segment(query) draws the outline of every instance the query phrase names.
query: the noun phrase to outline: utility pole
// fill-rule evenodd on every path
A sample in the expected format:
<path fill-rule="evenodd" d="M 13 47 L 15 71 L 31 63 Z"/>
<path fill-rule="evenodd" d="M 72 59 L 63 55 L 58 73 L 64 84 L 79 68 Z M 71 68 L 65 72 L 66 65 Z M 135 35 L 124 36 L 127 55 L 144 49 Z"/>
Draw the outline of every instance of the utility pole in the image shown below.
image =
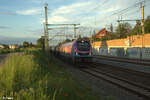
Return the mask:
<path fill-rule="evenodd" d="M 119 37 L 120 39 L 121 31 L 121 26 L 120 21 L 119 21 L 118 22 L 118 33 L 119 31 L 118 35 L 119 33 Z M 120 20 L 120 16 L 118 16 L 118 19 Z"/>
<path fill-rule="evenodd" d="M 144 36 L 145 32 L 144 25 L 144 3 L 141 8 L 142 8 L 142 49 L 144 46 Z"/>
<path fill-rule="evenodd" d="M 76 32 L 76 24 L 74 24 L 74 39 L 77 39 Z"/>
<path fill-rule="evenodd" d="M 45 36 L 46 38 L 46 29 L 44 21 L 43 24 L 44 28 L 43 26 L 44 30 L 44 36 L 42 37 L 44 41 L 43 40 L 43 44 L 42 44 L 44 48 L 41 49 L 45 50 L 45 46 L 47 46 L 45 44 L 46 40 Z"/>
<path fill-rule="evenodd" d="M 48 4 L 46 2 L 45 7 L 45 50 L 48 51 L 49 47 L 48 34 L 48 14 L 47 16 L 48 8 Z"/>
<path fill-rule="evenodd" d="M 92 29 L 90 32 L 90 41 L 92 44 Z"/>

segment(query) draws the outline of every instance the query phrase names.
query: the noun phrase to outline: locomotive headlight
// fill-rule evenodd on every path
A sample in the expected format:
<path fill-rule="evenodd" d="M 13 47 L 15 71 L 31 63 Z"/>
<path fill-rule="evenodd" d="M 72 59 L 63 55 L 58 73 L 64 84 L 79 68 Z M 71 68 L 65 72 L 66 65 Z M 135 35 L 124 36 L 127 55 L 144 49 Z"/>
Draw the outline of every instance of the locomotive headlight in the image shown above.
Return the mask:
<path fill-rule="evenodd" d="M 92 54 L 93 53 L 89 53 L 90 57 Z"/>
<path fill-rule="evenodd" d="M 76 55 L 78 55 L 77 51 L 75 54 Z"/>

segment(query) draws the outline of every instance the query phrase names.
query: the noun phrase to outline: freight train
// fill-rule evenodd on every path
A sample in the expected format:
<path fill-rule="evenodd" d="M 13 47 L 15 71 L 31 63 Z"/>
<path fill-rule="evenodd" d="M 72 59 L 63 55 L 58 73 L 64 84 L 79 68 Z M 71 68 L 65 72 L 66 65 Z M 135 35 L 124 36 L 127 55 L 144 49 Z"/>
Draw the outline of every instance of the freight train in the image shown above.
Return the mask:
<path fill-rule="evenodd" d="M 79 38 L 79 39 L 69 42 L 62 44 L 58 46 L 57 45 L 55 49 L 55 53 L 58 57 L 59 56 L 63 57 L 63 59 L 68 59 L 66 60 L 71 61 L 75 64 L 79 62 L 92 62 L 92 47 L 88 38 Z"/>

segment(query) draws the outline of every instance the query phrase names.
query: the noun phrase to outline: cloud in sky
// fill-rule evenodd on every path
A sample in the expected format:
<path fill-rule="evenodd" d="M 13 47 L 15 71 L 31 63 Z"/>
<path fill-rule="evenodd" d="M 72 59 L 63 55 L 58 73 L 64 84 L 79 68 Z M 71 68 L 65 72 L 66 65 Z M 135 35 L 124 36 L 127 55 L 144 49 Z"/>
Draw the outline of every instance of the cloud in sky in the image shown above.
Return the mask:
<path fill-rule="evenodd" d="M 18 15 L 16 13 L 12 12 L 0 12 L 0 15 Z"/>
<path fill-rule="evenodd" d="M 94 20 L 95 17 L 99 16 L 99 18 L 101 18 L 105 16 L 109 13 L 111 13 L 115 11 L 120 9 L 122 7 L 120 6 L 115 5 L 114 7 L 112 2 L 111 1 L 113 0 L 108 0 L 108 2 L 107 2 L 103 0 L 103 2 L 99 3 L 99 0 L 93 0 L 95 1 L 91 1 L 77 2 L 73 3 L 69 5 L 64 5 L 57 8 L 51 11 L 50 15 L 49 16 L 49 23 L 86 23 L 84 22 Z M 111 5 L 108 4 L 112 3 Z"/>
<path fill-rule="evenodd" d="M 70 5 L 62 6 L 55 10 L 54 11 L 52 14 L 52 15 L 56 15 L 67 14 L 72 14 L 70 15 L 74 14 L 74 15 L 82 12 L 84 8 L 85 11 L 86 9 L 86 8 L 90 6 L 92 2 L 76 2 L 78 3 L 74 3 Z"/>
<path fill-rule="evenodd" d="M 57 16 L 53 16 L 49 18 L 49 22 L 52 23 L 62 23 L 70 21 L 69 18 L 65 18 L 64 16 L 59 16 L 55 15 Z"/>
<path fill-rule="evenodd" d="M 79 3 L 75 3 L 70 5 L 63 6 L 61 6 L 58 8 L 53 10 L 50 15 L 49 18 L 49 23 L 69 23 L 67 22 L 72 23 L 74 18 L 75 20 L 77 15 L 78 16 L 83 13 L 83 12 L 86 8 L 86 7 L 90 5 L 90 2 L 83 2 Z"/>
<path fill-rule="evenodd" d="M 85 27 L 85 26 L 89 28 L 92 27 L 89 32 L 81 30 L 82 35 L 83 34 L 86 33 L 86 34 L 90 32 L 92 28 L 96 29 L 100 29 L 106 27 L 107 24 L 113 23 L 114 26 L 117 25 L 118 15 L 108 17 L 114 13 L 116 13 L 121 10 L 126 8 L 136 3 L 137 1 L 138 0 L 133 0 L 130 2 L 129 0 L 125 1 L 119 0 L 97 0 L 85 1 L 83 0 L 82 2 L 79 0 L 77 0 L 77 2 L 72 3 L 68 5 L 62 5 L 57 8 L 54 9 L 50 11 L 49 16 L 49 23 L 79 23 L 81 24 L 80 27 Z M 125 16 L 122 17 L 125 18 Z M 70 33 L 72 33 L 71 31 Z M 135 17 L 135 14 L 134 15 Z"/>
<path fill-rule="evenodd" d="M 0 12 L 0 15 L 6 15 L 4 16 L 0 16 L 1 20 L 1 25 L 8 25 L 13 27 L 13 29 L 7 30 L 3 30 L 1 29 L 6 29 L 6 27 L 0 27 L 0 32 L 10 35 L 13 31 L 15 33 L 14 35 L 18 36 L 18 34 L 21 36 L 30 36 L 39 33 L 43 32 L 37 29 L 43 29 L 44 14 L 44 3 L 47 2 L 48 4 L 48 12 L 49 23 L 80 23 L 80 27 L 97 27 L 100 29 L 105 27 L 109 24 L 112 23 L 114 26 L 118 24 L 116 22 L 118 19 L 118 15 L 112 16 L 114 17 L 108 17 L 114 13 L 116 13 L 121 10 L 134 4 L 140 0 L 26 0 L 22 1 L 14 0 L 12 4 L 8 3 L 11 1 L 7 0 L 1 0 L 0 3 L 0 7 L 3 11 Z M 125 19 L 130 19 L 135 18 L 140 16 L 139 12 L 135 13 L 136 9 L 137 10 L 141 8 L 139 7 L 135 8 L 129 10 L 132 10 L 126 14 L 123 14 L 122 18 Z M 34 28 L 31 28 L 37 30 L 37 32 L 26 30 L 22 27 L 30 25 Z M 17 15 L 15 16 L 6 16 L 8 15 Z M 148 7 L 148 12 L 149 10 L 149 5 L 145 6 Z M 24 15 L 22 16 L 17 16 L 19 15 Z M 147 12 L 146 12 L 146 13 L 150 14 Z M 122 12 L 125 13 L 127 12 Z"/>
<path fill-rule="evenodd" d="M 53 23 L 60 23 L 58 22 L 63 23 L 61 22 L 68 23 L 66 22 L 72 23 L 76 23 L 74 22 L 81 23 L 85 23 L 85 21 L 89 21 L 87 22 L 93 21 L 96 16 L 98 20 L 102 19 L 106 19 L 104 18 L 107 17 L 107 16 L 112 14 L 113 13 L 125 8 L 129 6 L 129 0 L 125 1 L 119 0 L 104 0 L 100 2 L 100 0 L 96 0 L 88 1 L 81 2 L 80 0 L 76 0 L 78 1 L 69 5 L 64 5 L 57 8 L 51 11 L 49 18 L 49 22 L 51 23 L 55 22 Z M 136 0 L 132 0 L 130 3 L 130 5 L 131 5 L 138 1 Z M 118 17 L 119 16 L 115 17 L 118 18 Z M 110 18 L 109 18 L 110 20 L 112 19 Z"/>
<path fill-rule="evenodd" d="M 24 10 L 16 11 L 17 14 L 26 15 L 36 15 L 41 13 L 41 9 L 39 8 L 31 8 L 33 9 L 28 9 Z"/>
<path fill-rule="evenodd" d="M 34 3 L 37 3 L 48 2 L 48 0 L 28 0 Z"/>
<path fill-rule="evenodd" d="M 86 0 L 78 0 L 75 2 L 73 2 L 69 4 L 65 5 L 63 4 L 56 8 L 51 9 L 49 15 L 49 23 L 82 23 L 84 24 L 88 22 L 86 21 L 90 22 L 88 24 L 92 21 L 99 18 L 99 19 L 103 19 L 110 14 L 112 14 L 112 12 L 118 11 L 118 10 L 123 8 L 124 7 L 128 7 L 128 5 L 129 1 L 115 0 L 115 3 L 114 0 L 101 0 L 101 3 L 100 0 L 84 1 Z M 42 13 L 42 9 L 43 9 L 44 12 L 44 8 L 31 8 L 32 9 L 21 10 L 17 11 L 17 14 L 26 15 L 37 15 L 41 13 Z M 42 23 L 44 22 L 44 18 L 39 18 L 40 23 Z M 32 2 L 42 2 L 42 0 L 32 0 Z M 138 0 L 132 0 L 131 4 L 136 2 Z M 46 0 L 44 0 L 48 2 L 48 3 L 50 7 L 50 2 L 49 2 Z M 64 0 L 60 0 L 61 3 Z"/>
<path fill-rule="evenodd" d="M 33 34 L 35 36 L 33 37 L 38 37 L 44 34 L 44 32 L 43 28 L 37 29 L 31 28 L 33 29 L 29 28 L 25 31 L 27 31 L 27 34 Z"/>
<path fill-rule="evenodd" d="M 0 26 L 0 29 L 11 29 L 11 27 L 5 26 Z"/>
<path fill-rule="evenodd" d="M 115 6 L 117 7 L 112 7 L 104 10 L 105 13 L 111 12 L 115 11 L 119 9 L 119 7 Z"/>

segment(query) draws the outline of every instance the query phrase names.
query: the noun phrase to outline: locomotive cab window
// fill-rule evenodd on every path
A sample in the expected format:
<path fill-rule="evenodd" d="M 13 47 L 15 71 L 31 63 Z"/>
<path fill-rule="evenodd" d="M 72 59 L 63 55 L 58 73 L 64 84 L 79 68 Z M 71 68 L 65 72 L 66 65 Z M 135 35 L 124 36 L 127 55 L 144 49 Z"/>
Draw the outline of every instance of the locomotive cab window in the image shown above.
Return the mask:
<path fill-rule="evenodd" d="M 90 45 L 89 41 L 77 41 L 77 44 L 78 50 L 82 51 L 86 51 L 90 50 Z"/>

